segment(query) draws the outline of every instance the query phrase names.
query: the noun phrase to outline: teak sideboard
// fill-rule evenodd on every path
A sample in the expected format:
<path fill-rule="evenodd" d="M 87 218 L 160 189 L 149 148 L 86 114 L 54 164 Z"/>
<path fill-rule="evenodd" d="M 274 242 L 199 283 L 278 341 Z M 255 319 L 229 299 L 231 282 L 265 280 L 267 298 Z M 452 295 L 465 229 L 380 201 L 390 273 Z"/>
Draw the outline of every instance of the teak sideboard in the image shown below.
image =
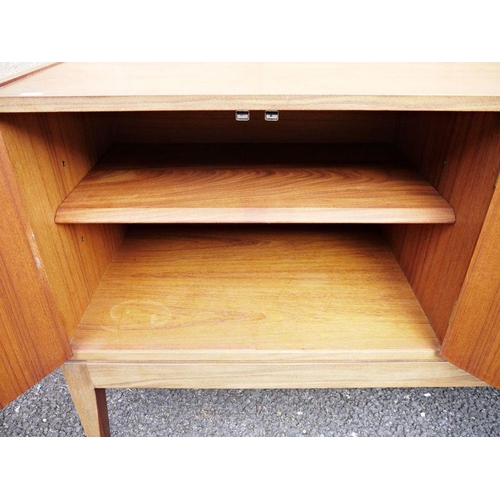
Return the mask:
<path fill-rule="evenodd" d="M 338 64 L 334 63 L 128 64 L 63 63 L 46 65 L 0 83 L 0 407 L 7 404 L 60 365 L 87 435 L 109 435 L 105 388 L 306 388 L 500 385 L 500 64 Z"/>

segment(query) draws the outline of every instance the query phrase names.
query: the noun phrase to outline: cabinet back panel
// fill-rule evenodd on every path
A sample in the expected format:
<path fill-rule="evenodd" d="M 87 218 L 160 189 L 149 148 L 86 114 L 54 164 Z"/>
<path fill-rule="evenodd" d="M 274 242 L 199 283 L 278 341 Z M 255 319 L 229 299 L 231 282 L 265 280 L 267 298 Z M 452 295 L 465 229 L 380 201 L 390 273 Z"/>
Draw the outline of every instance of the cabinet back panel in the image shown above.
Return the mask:
<path fill-rule="evenodd" d="M 264 111 L 250 111 L 250 120 L 246 122 L 235 121 L 235 111 L 207 112 L 126 112 L 113 114 L 116 129 L 115 142 L 134 143 L 227 143 L 265 142 L 338 143 L 394 143 L 397 113 L 391 112 L 319 112 L 287 111 L 281 112 L 277 122 L 268 122 L 264 120 Z"/>
<path fill-rule="evenodd" d="M 98 114 L 23 114 L 1 115 L 0 125 L 8 154 L 15 170 L 18 185 L 27 208 L 28 216 L 53 295 L 63 318 L 68 337 L 72 336 L 121 238 L 121 226 L 106 225 L 56 225 L 54 221 L 56 209 L 110 145 L 110 128 L 103 117 Z"/>
<path fill-rule="evenodd" d="M 400 113 L 395 143 L 452 206 L 456 215 L 456 223 L 452 225 L 440 225 L 390 226 L 388 230 L 394 253 L 440 340 L 444 339 L 454 305 L 457 300 L 485 218 L 500 168 L 500 113 L 419 113 Z"/>

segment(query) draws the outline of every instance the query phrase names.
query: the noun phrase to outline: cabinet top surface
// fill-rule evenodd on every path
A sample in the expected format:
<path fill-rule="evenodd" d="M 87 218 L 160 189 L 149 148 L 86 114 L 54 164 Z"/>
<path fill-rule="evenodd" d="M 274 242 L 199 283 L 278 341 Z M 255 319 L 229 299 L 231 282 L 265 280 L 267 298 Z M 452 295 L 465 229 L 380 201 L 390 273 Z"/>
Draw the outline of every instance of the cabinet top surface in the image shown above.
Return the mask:
<path fill-rule="evenodd" d="M 500 63 L 59 63 L 0 83 L 0 112 L 188 110 L 280 109 L 337 110 L 421 110 L 500 111 Z"/>

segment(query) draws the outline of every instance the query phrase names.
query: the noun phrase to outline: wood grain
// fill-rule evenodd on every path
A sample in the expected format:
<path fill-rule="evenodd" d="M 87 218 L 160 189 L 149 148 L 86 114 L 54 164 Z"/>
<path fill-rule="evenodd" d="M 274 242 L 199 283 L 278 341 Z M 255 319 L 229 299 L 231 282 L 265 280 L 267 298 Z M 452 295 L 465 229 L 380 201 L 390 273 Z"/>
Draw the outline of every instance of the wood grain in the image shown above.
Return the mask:
<path fill-rule="evenodd" d="M 109 147 L 110 134 L 104 134 L 106 127 L 105 117 L 97 115 L 73 114 L 22 114 L 22 115 L 0 115 L 0 126 L 26 207 L 31 227 L 39 249 L 41 259 L 58 309 L 61 313 L 67 330 L 67 337 L 71 337 L 122 236 L 120 226 L 63 226 L 55 224 L 54 218 L 57 207 L 92 167 L 104 150 Z"/>
<path fill-rule="evenodd" d="M 297 111 L 282 111 L 278 122 L 265 122 L 264 111 L 252 111 L 248 122 L 236 122 L 234 111 L 206 111 L 202 112 L 186 111 L 151 112 L 131 112 L 109 113 L 114 125 L 116 143 L 235 143 L 359 143 L 363 144 L 374 143 L 388 144 L 394 141 L 397 112 Z"/>
<path fill-rule="evenodd" d="M 126 147 L 108 155 L 83 179 L 57 210 L 56 223 L 194 223 L 198 222 L 253 223 L 339 223 L 451 223 L 455 220 L 452 207 L 428 183 L 403 160 L 379 163 L 359 163 L 346 157 L 345 164 L 337 161 L 335 152 L 343 153 L 341 147 L 333 148 L 327 145 L 255 145 L 177 145 L 149 147 Z"/>
<path fill-rule="evenodd" d="M 386 243 L 369 229 L 272 226 L 257 227 L 211 226 L 136 226 L 125 240 L 106 272 L 71 342 L 75 360 L 99 361 L 338 361 L 439 360 L 437 339 Z"/>
<path fill-rule="evenodd" d="M 447 362 L 409 362 L 307 363 L 141 363 L 88 363 L 89 375 L 96 387 L 117 388 L 238 389 L 299 389 L 322 388 L 366 388 L 389 387 L 440 387 L 485 386 L 483 382 Z"/>
<path fill-rule="evenodd" d="M 500 111 L 500 63 L 195 63 L 64 63 L 0 88 L 0 110 L 4 112 L 55 111 L 233 110 L 240 109 L 262 110 L 267 109 L 292 110 L 414 110 Z"/>
<path fill-rule="evenodd" d="M 0 133 L 0 231 L 0 408 L 6 405 L 60 365 L 70 357 L 71 352 L 63 323 L 50 289 L 45 269 L 33 230 L 30 224 L 28 213 L 16 180 L 15 173 L 2 137 Z"/>
<path fill-rule="evenodd" d="M 87 437 L 106 437 L 110 436 L 109 420 L 105 390 L 101 388 L 95 388 L 87 367 L 86 363 L 66 363 L 61 368 L 83 427 Z"/>
<path fill-rule="evenodd" d="M 397 145 L 440 193 L 455 208 L 456 224 L 446 226 L 440 225 L 392 226 L 388 228 L 392 247 L 397 258 L 439 339 L 444 339 L 452 311 L 461 289 L 493 193 L 496 180 L 500 170 L 500 115 L 493 113 L 424 113 L 401 114 Z"/>
<path fill-rule="evenodd" d="M 492 385 L 500 389 L 500 230 L 500 190 L 498 184 L 481 232 L 467 275 L 453 314 L 449 328 L 443 343 L 442 354 L 445 358 Z"/>

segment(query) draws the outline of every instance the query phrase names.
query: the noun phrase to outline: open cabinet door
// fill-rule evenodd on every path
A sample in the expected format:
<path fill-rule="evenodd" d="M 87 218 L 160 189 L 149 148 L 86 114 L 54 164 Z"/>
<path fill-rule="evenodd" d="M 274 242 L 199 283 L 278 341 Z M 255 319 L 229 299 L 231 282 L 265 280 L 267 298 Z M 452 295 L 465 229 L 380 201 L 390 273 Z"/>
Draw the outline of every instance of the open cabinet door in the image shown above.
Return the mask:
<path fill-rule="evenodd" d="M 27 211 L 18 186 L 13 167 L 8 155 L 2 135 L 0 133 L 0 409 L 6 405 L 71 357 L 71 351 L 60 313 L 54 301 L 29 221 Z"/>
<path fill-rule="evenodd" d="M 498 182 L 468 270 L 465 281 L 451 319 L 449 328 L 444 340 L 441 354 L 447 360 L 492 385 L 500 389 L 500 187 Z"/>

